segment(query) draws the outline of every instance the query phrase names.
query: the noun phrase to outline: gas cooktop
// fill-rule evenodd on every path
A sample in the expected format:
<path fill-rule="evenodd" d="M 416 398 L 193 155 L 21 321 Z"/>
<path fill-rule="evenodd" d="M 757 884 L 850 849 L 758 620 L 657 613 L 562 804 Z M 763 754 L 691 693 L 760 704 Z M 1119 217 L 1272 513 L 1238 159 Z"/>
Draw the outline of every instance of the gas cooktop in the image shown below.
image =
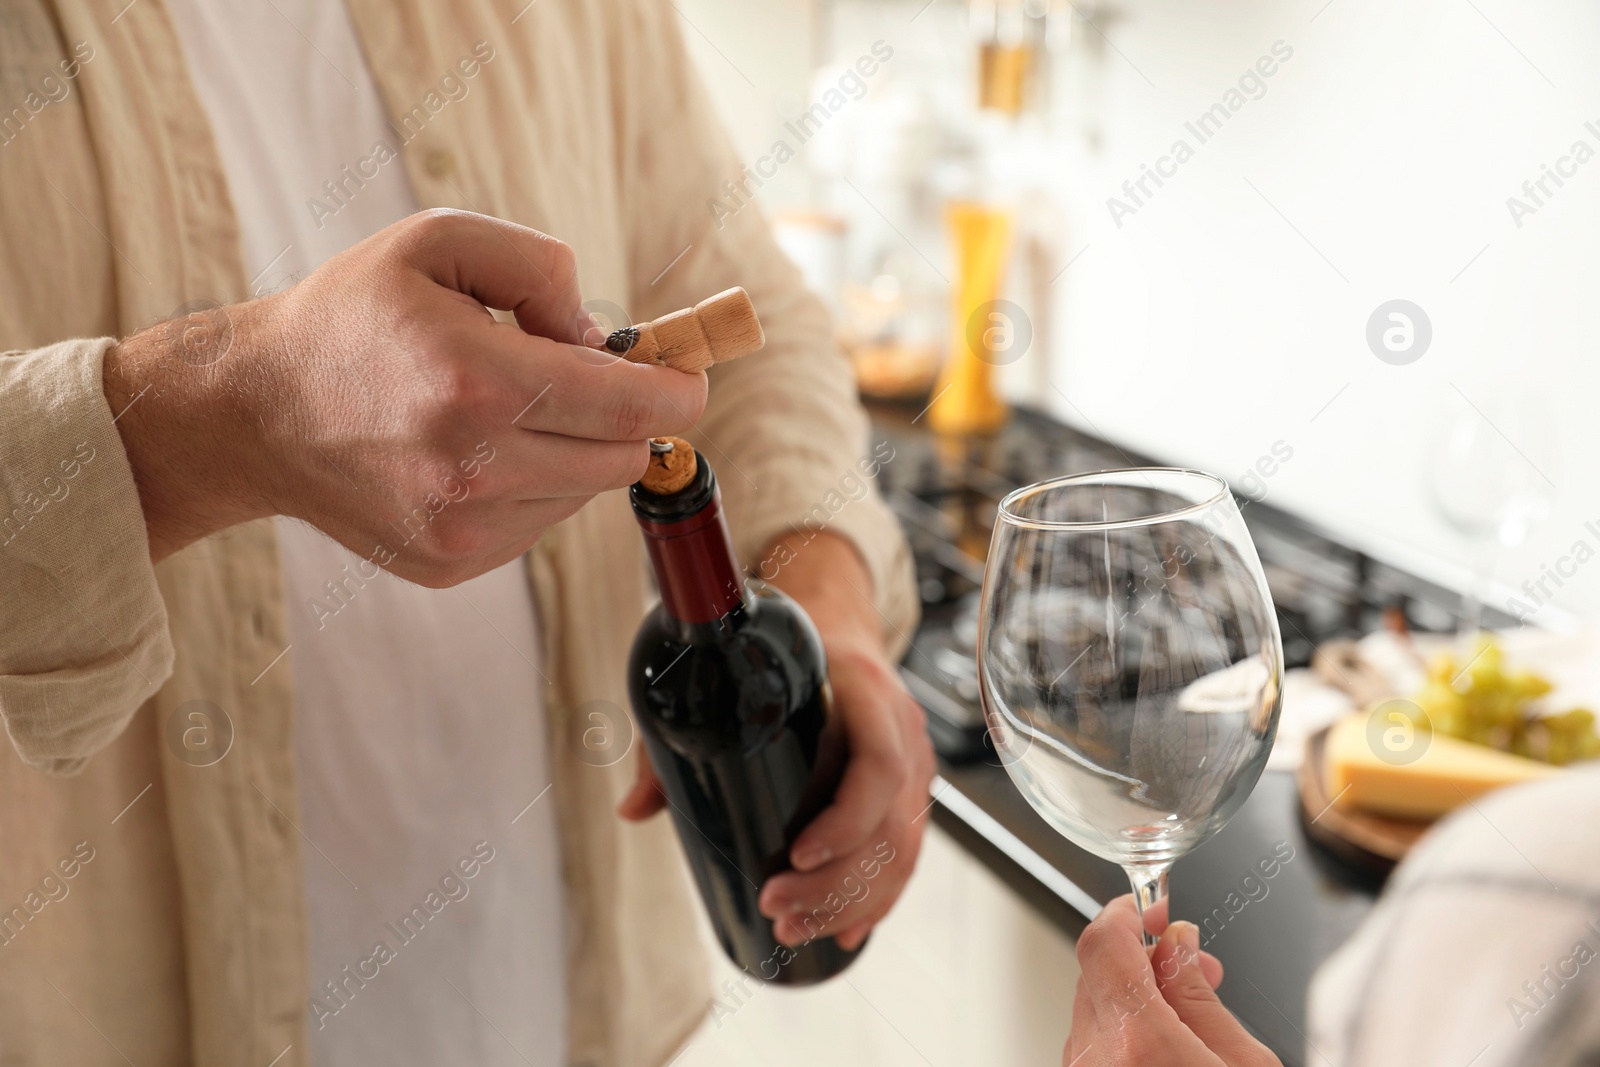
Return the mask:
<path fill-rule="evenodd" d="M 873 411 L 875 435 L 893 445 L 894 457 L 879 474 L 882 491 L 905 528 L 915 559 L 924 617 L 901 667 L 908 683 L 929 712 L 929 729 L 941 757 L 956 763 L 983 757 L 985 742 L 976 668 L 977 610 L 985 557 L 1000 499 L 1014 488 L 1056 477 L 1105 469 L 1166 464 L 1065 426 L 1039 412 L 1019 408 L 999 435 L 987 440 L 947 440 L 928 433 L 909 412 L 880 408 Z M 1422 631 L 1453 631 L 1459 595 L 1349 548 L 1315 526 L 1268 503 L 1240 495 L 1241 510 L 1259 552 L 1277 610 L 1287 667 L 1308 666 L 1318 644 L 1333 638 L 1359 636 L 1383 626 L 1385 613 L 1401 612 L 1410 628 Z M 1486 626 L 1510 625 L 1511 619 L 1489 609 Z"/>

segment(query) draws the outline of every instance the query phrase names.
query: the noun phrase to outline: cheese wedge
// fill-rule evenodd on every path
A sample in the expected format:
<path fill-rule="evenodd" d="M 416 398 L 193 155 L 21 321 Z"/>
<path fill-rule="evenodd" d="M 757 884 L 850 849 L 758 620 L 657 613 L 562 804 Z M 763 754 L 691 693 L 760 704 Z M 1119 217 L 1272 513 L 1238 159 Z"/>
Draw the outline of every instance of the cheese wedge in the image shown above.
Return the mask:
<path fill-rule="evenodd" d="M 1326 749 L 1328 785 L 1339 807 L 1352 807 L 1388 816 L 1420 820 L 1433 819 L 1502 786 L 1545 778 L 1560 773 L 1560 768 L 1434 732 L 1424 753 L 1412 763 L 1396 764 L 1379 757 L 1369 743 L 1366 714 L 1354 714 L 1338 722 L 1329 733 Z"/>

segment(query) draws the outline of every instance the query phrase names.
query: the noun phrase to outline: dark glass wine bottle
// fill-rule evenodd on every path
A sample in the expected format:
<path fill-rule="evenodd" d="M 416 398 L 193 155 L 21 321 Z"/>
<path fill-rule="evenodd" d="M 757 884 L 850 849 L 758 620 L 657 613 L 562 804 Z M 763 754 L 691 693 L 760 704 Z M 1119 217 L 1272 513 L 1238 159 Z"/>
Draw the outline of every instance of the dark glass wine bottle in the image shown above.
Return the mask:
<path fill-rule="evenodd" d="M 831 801 L 843 770 L 847 745 L 831 709 L 825 656 L 816 630 L 801 608 L 781 592 L 743 577 L 726 528 L 714 473 L 698 455 L 693 478 L 674 492 L 651 491 L 649 477 L 631 488 L 633 510 L 644 533 L 662 599 L 640 625 L 630 652 L 629 675 L 631 703 L 714 930 L 728 957 L 752 975 L 776 984 L 801 985 L 822 981 L 844 970 L 857 955 L 822 933 L 825 909 L 805 926 L 814 936 L 797 949 L 780 945 L 756 903 L 767 878 L 789 868 L 789 850 L 802 829 Z"/>

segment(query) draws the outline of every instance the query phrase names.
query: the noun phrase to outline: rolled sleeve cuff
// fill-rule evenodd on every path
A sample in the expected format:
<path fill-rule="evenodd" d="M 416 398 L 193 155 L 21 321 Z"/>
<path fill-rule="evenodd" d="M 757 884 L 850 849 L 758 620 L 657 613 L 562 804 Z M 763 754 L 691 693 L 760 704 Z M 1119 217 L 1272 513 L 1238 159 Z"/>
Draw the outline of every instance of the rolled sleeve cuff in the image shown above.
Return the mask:
<path fill-rule="evenodd" d="M 102 386 L 103 358 L 113 339 L 69 341 L 29 351 L 0 353 L 0 421 L 7 427 L 0 449 L 0 639 L 0 718 L 13 745 L 28 766 L 58 774 L 75 774 L 92 754 L 112 741 L 172 671 L 174 653 L 164 604 L 157 585 L 136 484 Z"/>
<path fill-rule="evenodd" d="M 875 481 L 884 464 L 893 460 L 893 449 L 884 441 L 857 459 L 840 464 L 836 447 L 819 456 L 792 449 L 761 465 L 759 473 L 744 474 L 734 468 L 718 475 L 726 498 L 730 497 L 735 545 L 751 574 L 769 580 L 781 572 L 785 559 L 771 547 L 778 538 L 797 533 L 805 541 L 825 531 L 845 538 L 860 554 L 872 579 L 874 604 L 883 621 L 885 639 L 894 658 L 904 654 L 919 618 L 911 556 L 899 523 L 876 490 Z M 746 484 L 747 477 L 757 479 L 754 485 Z"/>

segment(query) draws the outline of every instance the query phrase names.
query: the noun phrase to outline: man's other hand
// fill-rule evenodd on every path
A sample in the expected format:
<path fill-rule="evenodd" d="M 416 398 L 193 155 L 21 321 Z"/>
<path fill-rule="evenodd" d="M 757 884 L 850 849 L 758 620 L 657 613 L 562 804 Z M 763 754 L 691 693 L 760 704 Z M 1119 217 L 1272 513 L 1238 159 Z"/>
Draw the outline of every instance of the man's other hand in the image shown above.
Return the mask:
<path fill-rule="evenodd" d="M 842 537 L 826 532 L 811 536 L 789 535 L 785 566 L 771 582 L 801 604 L 817 626 L 827 653 L 834 704 L 849 741 L 850 757 L 834 801 L 799 835 L 790 853 L 793 870 L 772 876 L 762 888 L 760 905 L 780 942 L 795 948 L 817 937 L 835 937 L 845 949 L 857 948 L 898 899 L 914 868 L 927 823 L 934 756 L 926 734 L 923 710 L 908 693 L 886 651 L 881 620 L 872 602 L 872 579 L 856 550 Z M 618 810 L 625 818 L 644 819 L 665 805 L 648 759 L 640 761 L 640 780 Z"/>

